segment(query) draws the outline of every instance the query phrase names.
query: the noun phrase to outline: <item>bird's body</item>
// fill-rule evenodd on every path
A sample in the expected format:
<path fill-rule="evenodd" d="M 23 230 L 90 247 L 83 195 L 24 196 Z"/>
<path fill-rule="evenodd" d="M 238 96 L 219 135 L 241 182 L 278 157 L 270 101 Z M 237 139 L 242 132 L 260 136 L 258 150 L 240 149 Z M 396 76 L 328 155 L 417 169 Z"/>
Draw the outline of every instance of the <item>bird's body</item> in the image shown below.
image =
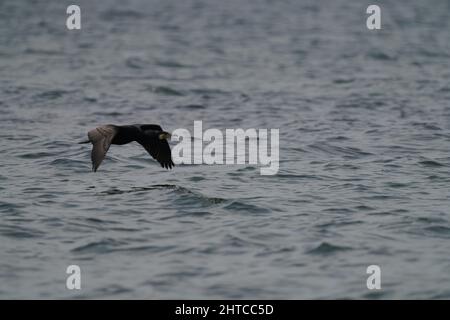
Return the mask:
<path fill-rule="evenodd" d="M 174 165 L 171 158 L 171 151 L 167 139 L 170 139 L 170 133 L 164 132 L 159 125 L 149 124 L 140 124 L 120 126 L 110 124 L 98 127 L 88 132 L 88 140 L 81 143 L 92 143 L 93 147 L 91 155 L 92 165 L 93 172 L 97 170 L 104 158 L 111 144 L 122 145 L 132 142 L 137 142 L 144 147 L 149 154 L 161 164 L 161 166 L 167 169 L 171 169 Z"/>
<path fill-rule="evenodd" d="M 117 134 L 114 137 L 111 142 L 111 144 L 122 145 L 127 144 L 134 141 L 139 142 L 144 142 L 153 134 L 158 134 L 163 132 L 160 126 L 154 125 L 136 125 L 116 126 L 112 125 L 118 130 Z"/>

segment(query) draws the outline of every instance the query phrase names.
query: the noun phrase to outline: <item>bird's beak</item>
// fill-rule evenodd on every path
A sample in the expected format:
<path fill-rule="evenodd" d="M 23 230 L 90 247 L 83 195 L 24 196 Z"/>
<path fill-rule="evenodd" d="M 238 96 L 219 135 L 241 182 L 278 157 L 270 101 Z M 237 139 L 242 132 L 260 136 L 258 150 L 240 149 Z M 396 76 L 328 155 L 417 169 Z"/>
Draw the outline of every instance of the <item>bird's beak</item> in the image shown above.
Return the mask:
<path fill-rule="evenodd" d="M 170 140 L 171 138 L 171 134 L 166 132 L 159 134 L 159 139 L 162 140 L 167 139 L 165 140 Z"/>

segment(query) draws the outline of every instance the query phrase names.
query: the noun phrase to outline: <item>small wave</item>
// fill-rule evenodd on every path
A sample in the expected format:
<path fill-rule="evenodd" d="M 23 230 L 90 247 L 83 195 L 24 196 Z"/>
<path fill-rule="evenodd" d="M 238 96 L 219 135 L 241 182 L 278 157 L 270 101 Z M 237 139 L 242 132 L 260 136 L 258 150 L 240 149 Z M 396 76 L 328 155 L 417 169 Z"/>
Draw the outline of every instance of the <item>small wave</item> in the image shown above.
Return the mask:
<path fill-rule="evenodd" d="M 4 225 L 0 226 L 0 235 L 1 235 L 12 238 L 19 238 L 17 239 L 26 238 L 34 238 L 41 237 L 45 234 L 44 233 L 40 231 L 35 229 L 17 226 L 18 225 L 12 226 L 11 226 Z"/>
<path fill-rule="evenodd" d="M 125 60 L 125 65 L 130 68 L 133 69 L 142 69 L 149 66 L 149 62 L 142 59 L 138 57 L 130 57 Z"/>
<path fill-rule="evenodd" d="M 220 204 L 229 201 L 223 198 L 215 197 L 209 197 L 197 192 L 194 192 L 186 188 L 180 187 L 175 187 L 175 192 L 179 193 L 181 197 L 176 199 L 175 198 L 175 203 L 181 205 L 186 206 L 190 204 L 200 204 L 203 206 L 208 206 Z"/>
<path fill-rule="evenodd" d="M 108 238 L 97 241 L 91 242 L 87 244 L 79 246 L 71 250 L 71 252 L 82 254 L 87 254 L 91 253 L 98 254 L 103 254 L 115 252 L 123 252 L 130 253 L 143 251 L 153 253 L 165 252 L 177 248 L 173 245 L 162 246 L 152 245 L 146 245 L 136 246 L 128 245 L 127 242 L 115 240 L 115 239 Z"/>
<path fill-rule="evenodd" d="M 131 189 L 119 189 L 114 187 L 104 191 L 97 193 L 100 195 L 109 195 L 118 194 L 131 193 L 161 189 L 175 189 L 179 187 L 175 185 L 165 184 L 156 184 L 158 185 L 154 185 L 145 187 L 131 187 Z"/>
<path fill-rule="evenodd" d="M 430 226 L 423 229 L 428 233 L 428 234 L 441 237 L 449 238 L 450 236 L 450 227 L 440 225 L 436 225 L 434 226 Z"/>
<path fill-rule="evenodd" d="M 98 111 L 91 114 L 95 115 L 106 116 L 116 117 L 128 115 L 128 113 L 116 111 L 111 111 L 107 112 L 103 111 Z"/>
<path fill-rule="evenodd" d="M 347 208 L 326 208 L 328 209 L 324 209 L 323 212 L 338 214 L 348 214 L 354 212 L 354 210 Z"/>
<path fill-rule="evenodd" d="M 46 190 L 45 188 L 39 187 L 27 187 L 23 189 L 22 188 L 22 192 L 26 193 L 30 193 L 45 192 Z"/>
<path fill-rule="evenodd" d="M 194 94 L 200 95 L 206 97 L 221 95 L 230 95 L 231 93 L 232 92 L 225 91 L 218 89 L 214 89 L 200 88 L 198 89 L 193 89 L 189 91 L 193 93 Z"/>
<path fill-rule="evenodd" d="M 100 15 L 101 18 L 107 21 L 113 21 L 116 19 L 139 19 L 145 17 L 145 15 L 139 11 L 129 10 L 110 9 L 105 11 Z"/>
<path fill-rule="evenodd" d="M 327 138 L 328 141 L 346 141 L 351 140 L 347 137 L 343 136 L 335 136 Z"/>
<path fill-rule="evenodd" d="M 409 211 L 392 210 L 388 210 L 386 211 L 377 211 L 369 213 L 367 214 L 370 216 L 394 216 L 399 214 L 397 213 L 406 213 Z"/>
<path fill-rule="evenodd" d="M 80 253 L 104 253 L 111 252 L 115 247 L 120 246 L 126 244 L 125 242 L 120 241 L 110 238 L 106 239 L 103 239 L 99 241 L 91 242 L 87 244 L 79 246 L 71 250 L 71 252 Z"/>
<path fill-rule="evenodd" d="M 177 106 L 178 109 L 182 109 L 195 110 L 201 110 L 207 108 L 203 105 L 197 104 L 191 104 L 187 105 L 183 105 Z"/>
<path fill-rule="evenodd" d="M 417 218 L 417 221 L 423 223 L 431 224 L 432 223 L 448 223 L 448 221 L 442 218 L 437 217 L 433 217 L 423 216 L 425 217 L 421 217 Z"/>
<path fill-rule="evenodd" d="M 441 131 L 443 129 L 436 124 L 434 123 L 433 123 L 413 122 L 412 125 L 413 126 L 420 127 L 427 130 L 437 131 Z"/>
<path fill-rule="evenodd" d="M 239 201 L 234 201 L 224 207 L 224 209 L 235 211 L 242 213 L 270 213 L 271 211 L 270 209 L 246 203 Z"/>
<path fill-rule="evenodd" d="M 385 61 L 394 61 L 398 59 L 396 57 L 383 52 L 377 51 L 370 51 L 368 55 L 371 58 L 376 60 Z"/>
<path fill-rule="evenodd" d="M 152 86 L 147 88 L 154 93 L 162 95 L 173 96 L 181 96 L 185 95 L 181 92 L 169 87 L 162 86 L 152 87 Z"/>
<path fill-rule="evenodd" d="M 360 108 L 365 109 L 369 109 L 371 110 L 385 105 L 384 101 L 371 100 L 367 99 L 356 99 L 348 101 L 340 102 L 336 104 L 336 108 L 341 109 L 354 109 L 352 108 L 358 109 Z M 336 121 L 340 121 L 353 122 L 358 120 L 352 118 L 352 119 L 345 118 L 343 119 L 333 119 Z"/>
<path fill-rule="evenodd" d="M 193 67 L 185 64 L 183 64 L 179 63 L 179 62 L 167 60 L 158 60 L 157 62 L 156 60 L 156 65 L 169 68 L 190 68 Z"/>
<path fill-rule="evenodd" d="M 21 204 L 17 204 L 6 202 L 0 202 L 0 212 L 17 212 L 19 208 L 20 209 L 25 207 L 25 205 Z"/>
<path fill-rule="evenodd" d="M 253 241 L 247 240 L 249 239 L 244 239 L 243 237 L 231 234 L 227 234 L 225 240 L 227 244 L 227 247 L 240 247 L 244 248 L 249 246 L 249 245 L 253 246 L 256 245 L 260 245 L 260 244 Z"/>
<path fill-rule="evenodd" d="M 133 193 L 146 191 L 159 190 L 164 189 L 173 190 L 173 192 L 178 193 L 181 197 L 175 199 L 174 201 L 178 203 L 181 202 L 185 205 L 189 203 L 202 203 L 207 205 L 216 204 L 220 204 L 229 200 L 217 197 L 209 197 L 197 192 L 192 191 L 184 187 L 179 186 L 170 184 L 158 184 L 154 185 L 145 187 L 132 187 L 131 189 L 125 190 L 120 189 L 116 188 L 112 188 L 101 192 L 97 194 L 102 195 L 111 195 L 129 193 Z"/>
<path fill-rule="evenodd" d="M 62 166 L 67 167 L 75 167 L 73 166 L 80 167 L 86 167 L 88 166 L 86 162 L 85 161 L 77 160 L 66 158 L 59 158 L 50 162 L 50 165 Z"/>
<path fill-rule="evenodd" d="M 388 182 L 387 184 L 386 182 L 386 186 L 392 188 L 403 188 L 410 187 L 411 185 L 411 183 L 392 182 Z"/>
<path fill-rule="evenodd" d="M 368 156 L 373 155 L 372 153 L 368 152 L 366 152 L 358 148 L 354 147 L 343 147 L 331 145 L 324 142 L 319 142 L 321 143 L 316 143 L 308 145 L 308 148 L 313 150 L 335 155 L 348 156 L 353 157 Z"/>
<path fill-rule="evenodd" d="M 195 182 L 202 181 L 206 179 L 205 177 L 199 176 L 193 176 L 189 178 L 190 181 Z M 0 179 L 1 181 L 1 176 Z"/>
<path fill-rule="evenodd" d="M 346 79 L 342 78 L 338 78 L 340 79 L 336 79 L 332 81 L 336 84 L 347 84 L 352 83 L 356 80 L 351 78 Z"/>
<path fill-rule="evenodd" d="M 376 210 L 374 209 L 376 208 L 365 205 L 359 205 L 355 207 L 356 210 L 365 211 L 369 211 Z"/>
<path fill-rule="evenodd" d="M 338 252 L 352 250 L 352 248 L 348 247 L 334 245 L 326 242 L 322 242 L 322 243 L 313 249 L 309 250 L 307 253 L 311 254 L 320 255 L 328 255 L 333 254 Z"/>
<path fill-rule="evenodd" d="M 43 146 L 50 149 L 58 149 L 65 148 L 73 146 L 73 142 L 58 140 L 52 140 L 50 141 L 46 141 L 42 143 L 42 147 Z"/>
<path fill-rule="evenodd" d="M 98 289 L 96 289 L 93 295 L 93 298 L 99 297 L 102 298 L 110 296 L 118 295 L 126 293 L 129 293 L 134 291 L 134 289 L 129 288 L 116 284 L 108 284 L 108 285 L 102 288 Z"/>
<path fill-rule="evenodd" d="M 40 99 L 49 100 L 54 100 L 60 98 L 65 95 L 69 93 L 69 91 L 61 90 L 48 90 L 50 91 L 45 91 L 36 95 L 36 98 Z"/>
<path fill-rule="evenodd" d="M 36 152 L 32 153 L 26 153 L 18 155 L 19 158 L 26 159 L 37 159 L 47 157 L 54 156 L 54 153 L 46 152 Z"/>
<path fill-rule="evenodd" d="M 431 160 L 423 160 L 425 161 L 420 161 L 419 164 L 425 167 L 444 167 L 445 165 L 437 161 Z"/>
<path fill-rule="evenodd" d="M 257 169 L 255 166 L 247 165 L 245 167 L 237 169 L 237 172 L 242 172 L 253 171 Z"/>
<path fill-rule="evenodd" d="M 30 48 L 26 48 L 23 52 L 24 54 L 39 55 L 47 56 L 54 55 L 62 55 L 65 53 L 61 51 L 50 50 L 40 49 Z"/>
<path fill-rule="evenodd" d="M 377 291 L 373 291 L 371 292 L 365 293 L 363 297 L 366 299 L 373 300 L 378 299 L 382 299 L 389 294 L 386 293 L 388 292 Z"/>
<path fill-rule="evenodd" d="M 295 180 L 323 180 L 323 178 L 317 175 L 303 174 L 277 174 L 275 177 L 279 179 L 282 179 L 293 180 L 292 183 L 295 183 Z"/>
<path fill-rule="evenodd" d="M 450 298 L 450 290 L 446 290 L 436 294 L 432 293 L 429 299 L 434 300 L 449 300 Z"/>

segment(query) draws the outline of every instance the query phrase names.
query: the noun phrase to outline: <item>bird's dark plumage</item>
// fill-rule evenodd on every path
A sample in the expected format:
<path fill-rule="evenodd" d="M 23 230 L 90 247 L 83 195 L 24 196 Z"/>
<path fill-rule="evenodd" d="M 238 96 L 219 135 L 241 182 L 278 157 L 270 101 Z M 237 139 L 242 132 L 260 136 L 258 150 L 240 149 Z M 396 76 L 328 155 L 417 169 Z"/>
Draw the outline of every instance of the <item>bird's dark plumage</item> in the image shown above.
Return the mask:
<path fill-rule="evenodd" d="M 142 145 L 149 154 L 160 163 L 163 168 L 170 169 L 174 166 L 171 156 L 171 150 L 166 139 L 171 135 L 163 130 L 159 125 L 149 124 L 139 124 L 124 126 L 111 125 L 110 124 L 98 127 L 88 132 L 89 139 L 86 143 L 90 142 L 94 145 L 91 153 L 92 167 L 94 172 L 97 170 L 104 158 L 111 144 L 122 145 L 135 141 Z"/>

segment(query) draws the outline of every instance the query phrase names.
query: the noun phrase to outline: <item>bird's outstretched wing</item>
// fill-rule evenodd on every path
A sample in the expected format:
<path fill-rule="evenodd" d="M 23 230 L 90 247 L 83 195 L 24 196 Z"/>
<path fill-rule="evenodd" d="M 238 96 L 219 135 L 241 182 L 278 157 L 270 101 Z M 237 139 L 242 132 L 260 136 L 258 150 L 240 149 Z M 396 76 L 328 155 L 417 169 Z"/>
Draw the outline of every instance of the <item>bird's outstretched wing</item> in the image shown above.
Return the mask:
<path fill-rule="evenodd" d="M 101 126 L 94 129 L 88 132 L 89 141 L 93 144 L 93 148 L 91 154 L 92 165 L 92 169 L 95 173 L 103 160 L 109 148 L 114 137 L 118 131 L 117 127 L 110 125 L 104 125 L 106 126 Z"/>
<path fill-rule="evenodd" d="M 141 144 L 151 156 L 159 162 L 163 168 L 170 169 L 174 166 L 171 155 L 171 150 L 167 140 L 161 140 L 157 138 L 148 140 Z"/>
<path fill-rule="evenodd" d="M 159 132 L 163 131 L 161 127 L 161 126 L 154 124 L 146 124 L 142 125 L 135 125 L 139 127 L 143 132 L 150 131 L 155 131 Z"/>

